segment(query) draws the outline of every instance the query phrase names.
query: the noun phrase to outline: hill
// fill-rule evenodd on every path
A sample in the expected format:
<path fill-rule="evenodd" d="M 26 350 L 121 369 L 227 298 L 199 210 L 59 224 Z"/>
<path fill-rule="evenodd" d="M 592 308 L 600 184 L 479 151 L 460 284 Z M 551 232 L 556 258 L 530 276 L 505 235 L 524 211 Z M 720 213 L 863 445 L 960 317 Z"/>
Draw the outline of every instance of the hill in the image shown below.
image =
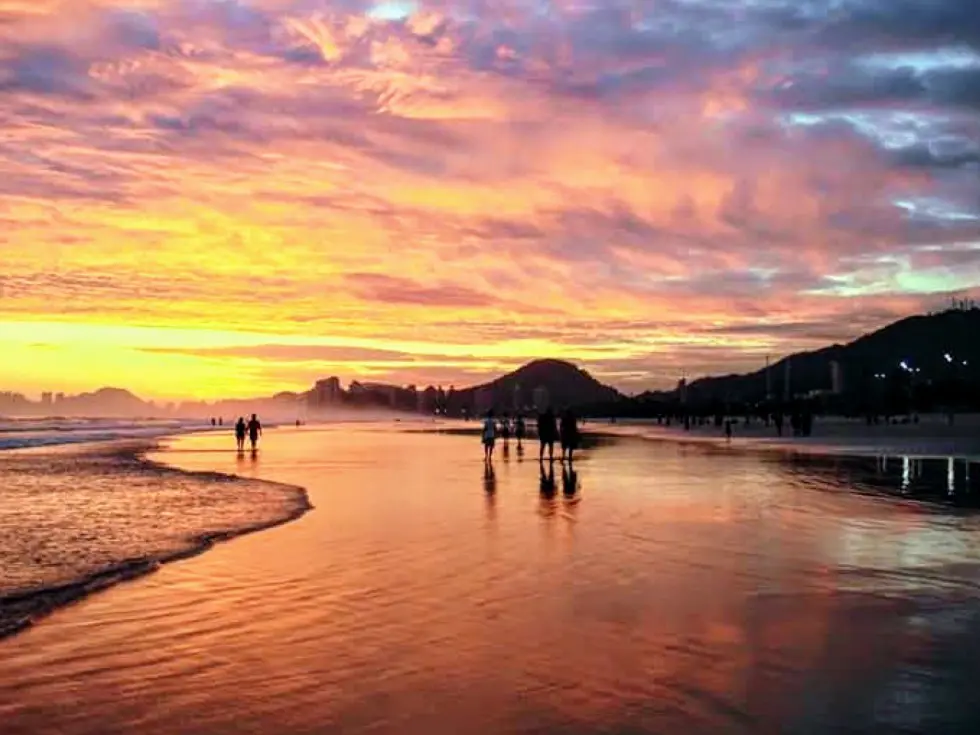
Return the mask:
<path fill-rule="evenodd" d="M 868 390 L 874 380 L 889 380 L 902 375 L 914 376 L 918 382 L 936 382 L 948 379 L 954 372 L 959 381 L 974 382 L 980 377 L 980 309 L 955 309 L 940 313 L 905 318 L 844 345 L 832 345 L 818 350 L 793 354 L 778 361 L 769 367 L 769 391 L 774 398 L 832 390 L 832 363 L 838 363 L 840 392 L 853 394 Z M 766 368 L 751 373 L 701 378 L 688 384 L 688 401 L 697 403 L 721 400 L 748 402 L 765 400 L 767 390 Z M 650 398 L 675 399 L 680 395 L 676 390 L 660 394 L 650 394 Z"/>
<path fill-rule="evenodd" d="M 464 408 L 470 411 L 481 411 L 492 406 L 500 410 L 513 410 L 517 408 L 528 408 L 543 403 L 559 408 L 617 401 L 622 397 L 617 390 L 601 383 L 586 371 L 567 361 L 551 359 L 540 359 L 529 363 L 488 383 L 453 392 L 448 398 L 450 414 L 456 413 Z"/>
<path fill-rule="evenodd" d="M 154 413 L 153 405 L 142 400 L 127 390 L 117 388 L 107 387 L 95 391 L 66 397 L 59 407 L 59 412 L 68 415 L 116 417 L 148 416 Z"/>

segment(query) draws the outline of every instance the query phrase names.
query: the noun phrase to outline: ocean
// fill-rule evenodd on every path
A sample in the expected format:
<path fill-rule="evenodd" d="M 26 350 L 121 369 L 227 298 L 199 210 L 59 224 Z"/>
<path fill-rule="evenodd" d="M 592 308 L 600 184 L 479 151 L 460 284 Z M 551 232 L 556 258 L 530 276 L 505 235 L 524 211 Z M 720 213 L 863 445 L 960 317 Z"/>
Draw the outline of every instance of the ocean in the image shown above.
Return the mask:
<path fill-rule="evenodd" d="M 0 450 L 107 441 L 128 438 L 150 438 L 209 428 L 209 423 L 199 420 L 135 419 L 59 417 L 29 418 L 0 417 Z"/>

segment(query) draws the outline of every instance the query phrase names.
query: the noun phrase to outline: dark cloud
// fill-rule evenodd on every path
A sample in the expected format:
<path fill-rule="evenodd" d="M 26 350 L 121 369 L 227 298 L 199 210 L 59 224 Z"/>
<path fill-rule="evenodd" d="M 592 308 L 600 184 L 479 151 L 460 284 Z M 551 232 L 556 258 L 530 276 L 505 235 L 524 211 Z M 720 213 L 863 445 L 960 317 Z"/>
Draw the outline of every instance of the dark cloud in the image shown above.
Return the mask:
<path fill-rule="evenodd" d="M 870 42 L 895 42 L 911 46 L 926 43 L 980 42 L 980 6 L 973 0 L 845 0 L 836 12 L 830 14 L 821 25 L 820 42 L 838 45 L 845 43 L 866 45 Z"/>
<path fill-rule="evenodd" d="M 5 92 L 26 92 L 42 95 L 55 95 L 82 99 L 92 97 L 92 84 L 87 74 L 87 62 L 78 58 L 70 52 L 60 48 L 38 45 L 16 50 L 14 54 L 5 60 L 0 60 L 0 95 Z"/>

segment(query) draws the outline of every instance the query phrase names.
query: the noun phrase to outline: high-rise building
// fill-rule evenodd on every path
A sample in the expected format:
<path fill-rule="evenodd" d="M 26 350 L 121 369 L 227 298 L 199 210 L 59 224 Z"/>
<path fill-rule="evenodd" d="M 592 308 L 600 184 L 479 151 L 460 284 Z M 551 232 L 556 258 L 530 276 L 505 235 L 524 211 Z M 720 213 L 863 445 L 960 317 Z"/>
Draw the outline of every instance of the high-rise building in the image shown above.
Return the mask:
<path fill-rule="evenodd" d="M 65 398 L 65 393 L 59 392 L 54 395 L 54 402 L 56 405 L 64 402 Z"/>
<path fill-rule="evenodd" d="M 533 392 L 533 401 L 535 409 L 539 412 L 542 412 L 550 406 L 550 396 L 546 386 L 537 386 Z"/>
<path fill-rule="evenodd" d="M 41 397 L 41 404 L 44 406 L 51 406 L 53 402 L 53 392 L 42 392 Z"/>
<path fill-rule="evenodd" d="M 327 379 L 316 381 L 311 398 L 311 402 L 314 407 L 319 407 L 332 405 L 340 402 L 342 391 L 338 377 L 331 377 Z"/>

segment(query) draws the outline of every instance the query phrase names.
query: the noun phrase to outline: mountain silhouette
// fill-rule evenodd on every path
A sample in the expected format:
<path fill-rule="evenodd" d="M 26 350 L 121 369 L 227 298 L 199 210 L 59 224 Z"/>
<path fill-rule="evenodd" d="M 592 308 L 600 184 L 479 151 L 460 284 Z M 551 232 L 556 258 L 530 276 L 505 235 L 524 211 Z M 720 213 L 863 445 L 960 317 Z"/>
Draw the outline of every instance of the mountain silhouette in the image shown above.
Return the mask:
<path fill-rule="evenodd" d="M 619 400 L 621 396 L 617 390 L 601 383 L 586 371 L 567 361 L 554 359 L 537 359 L 490 382 L 454 392 L 449 400 L 450 413 L 457 407 L 477 408 L 493 406 L 499 409 L 508 410 L 518 407 L 528 407 L 535 404 L 535 393 L 546 396 L 546 401 L 556 408 L 578 406 Z"/>
<path fill-rule="evenodd" d="M 94 391 L 66 397 L 59 407 L 62 412 L 78 415 L 105 416 L 148 415 L 153 411 L 152 404 L 146 403 L 128 390 L 110 387 L 105 387 Z"/>
<path fill-rule="evenodd" d="M 777 399 L 785 394 L 788 362 L 790 392 L 798 395 L 832 388 L 832 363 L 838 363 L 843 380 L 843 392 L 852 393 L 864 391 L 876 375 L 891 376 L 902 370 L 902 361 L 923 380 L 940 380 L 955 369 L 960 378 L 975 381 L 980 375 L 980 309 L 953 309 L 936 314 L 914 316 L 902 319 L 844 345 L 835 344 L 821 349 L 793 354 L 772 364 L 769 369 L 769 386 L 772 396 Z M 697 402 L 718 400 L 757 401 L 766 398 L 766 368 L 751 373 L 701 378 L 687 385 L 689 400 Z M 650 398 L 676 398 L 679 390 L 646 394 Z"/>

